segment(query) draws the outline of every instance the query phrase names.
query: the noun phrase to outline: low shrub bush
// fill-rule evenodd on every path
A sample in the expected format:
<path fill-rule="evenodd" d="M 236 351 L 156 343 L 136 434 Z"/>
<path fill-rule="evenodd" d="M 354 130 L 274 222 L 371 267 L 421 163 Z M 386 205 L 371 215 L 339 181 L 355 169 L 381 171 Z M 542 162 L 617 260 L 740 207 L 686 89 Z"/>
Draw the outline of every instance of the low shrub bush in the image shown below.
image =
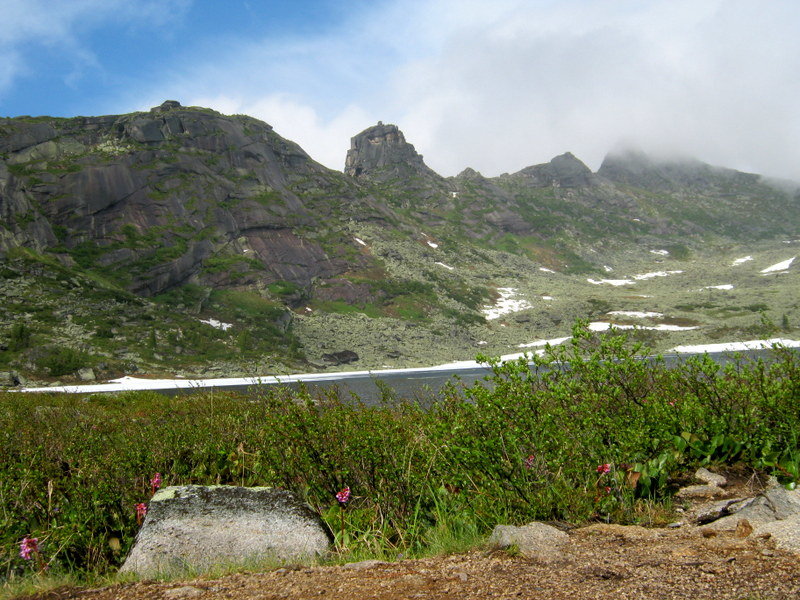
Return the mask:
<path fill-rule="evenodd" d="M 356 399 L 340 400 L 335 390 L 314 395 L 303 389 L 257 387 L 246 396 L 217 392 L 199 392 L 191 396 L 165 397 L 147 391 L 104 396 L 0 394 L 0 577 L 10 577 L 33 568 L 19 554 L 19 543 L 27 536 L 37 538 L 42 556 L 53 572 L 101 573 L 121 564 L 138 529 L 135 505 L 149 501 L 153 473 L 162 473 L 164 484 L 219 484 L 280 486 L 298 493 L 328 521 L 340 547 L 354 555 L 388 556 L 462 547 L 459 542 L 478 539 L 498 523 L 522 523 L 534 520 L 642 522 L 643 504 L 669 502 L 671 477 L 697 465 L 739 462 L 777 475 L 786 484 L 798 479 L 800 364 L 796 351 L 776 351 L 773 362 L 735 362 L 722 367 L 703 357 L 669 368 L 658 358 L 646 358 L 646 349 L 616 335 L 595 336 L 579 324 L 570 343 L 549 349 L 530 366 L 526 360 L 490 363 L 493 371 L 488 380 L 466 388 L 454 380 L 429 410 L 402 400 L 368 407 Z M 343 506 L 335 498 L 347 486 L 352 494 Z"/>

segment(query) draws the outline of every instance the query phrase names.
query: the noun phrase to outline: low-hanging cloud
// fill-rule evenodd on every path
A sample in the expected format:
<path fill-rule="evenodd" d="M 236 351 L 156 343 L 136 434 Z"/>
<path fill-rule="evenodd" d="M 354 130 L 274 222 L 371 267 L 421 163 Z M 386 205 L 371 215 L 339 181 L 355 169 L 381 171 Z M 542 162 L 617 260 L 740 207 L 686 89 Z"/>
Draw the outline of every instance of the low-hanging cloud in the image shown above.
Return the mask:
<path fill-rule="evenodd" d="M 217 44 L 209 41 L 179 57 L 165 56 L 154 83 L 144 90 L 129 90 L 102 112 L 148 108 L 168 98 L 262 118 L 325 165 L 341 170 L 350 137 L 379 120 L 397 123 L 433 169 L 449 176 L 470 165 L 490 176 L 547 160 L 569 150 L 596 169 L 607 152 L 623 141 L 653 152 L 690 155 L 711 163 L 800 181 L 800 115 L 795 106 L 800 90 L 800 14 L 793 0 L 549 0 L 389 0 L 355 3 L 357 9 L 340 11 L 337 21 L 314 35 L 286 33 Z M 54 19 L 50 35 L 66 43 L 73 40 L 81 17 L 100 5 L 113 5 L 116 12 L 136 10 L 137 3 L 121 0 L 75 0 L 77 8 Z M 15 50 L 12 28 L 0 26 L 0 47 Z M 0 68 L 0 85 L 14 77 L 13 67 Z M 183 3 L 184 10 L 202 10 L 201 6 Z M 41 33 L 33 19 L 24 26 Z M 41 14 L 43 2 L 31 2 Z M 158 3 L 147 3 L 154 12 Z"/>

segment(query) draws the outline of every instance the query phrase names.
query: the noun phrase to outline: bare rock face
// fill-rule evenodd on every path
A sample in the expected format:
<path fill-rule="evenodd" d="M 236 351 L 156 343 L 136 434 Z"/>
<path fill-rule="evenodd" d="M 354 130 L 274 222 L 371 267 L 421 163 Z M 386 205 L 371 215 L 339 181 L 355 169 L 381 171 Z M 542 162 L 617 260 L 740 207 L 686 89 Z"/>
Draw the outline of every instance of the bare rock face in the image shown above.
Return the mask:
<path fill-rule="evenodd" d="M 417 153 L 413 145 L 407 142 L 402 132 L 396 125 L 379 123 L 363 131 L 351 139 L 351 147 L 347 153 L 345 165 L 345 173 L 355 178 L 378 175 L 380 171 L 393 175 L 408 171 L 416 171 L 429 175 L 438 176 L 426 166 L 421 155 Z"/>
<path fill-rule="evenodd" d="M 515 174 L 524 178 L 527 184 L 536 187 L 559 187 L 570 188 L 595 185 L 598 179 L 586 165 L 571 153 L 567 152 L 554 158 L 548 163 L 527 167 Z"/>
<path fill-rule="evenodd" d="M 20 245 L 40 252 L 49 250 L 75 259 L 82 268 L 98 268 L 133 293 L 150 297 L 190 281 L 222 287 L 287 280 L 306 288 L 315 277 L 331 278 L 352 267 L 326 252 L 318 242 L 297 232 L 313 231 L 344 219 L 362 220 L 381 213 L 373 200 L 358 192 L 350 179 L 316 164 L 300 147 L 276 134 L 268 124 L 245 116 L 228 117 L 207 109 L 181 106 L 177 101 L 167 101 L 147 112 L 100 117 L 0 119 L 0 255 Z"/>
<path fill-rule="evenodd" d="M 242 566 L 268 560 L 295 560 L 325 554 L 331 540 L 319 517 L 308 507 L 287 491 L 265 488 L 247 488 L 227 486 L 176 486 L 162 489 L 150 501 L 148 513 L 131 552 L 122 567 L 120 572 L 129 572 L 144 577 L 202 571 L 218 566 Z"/>

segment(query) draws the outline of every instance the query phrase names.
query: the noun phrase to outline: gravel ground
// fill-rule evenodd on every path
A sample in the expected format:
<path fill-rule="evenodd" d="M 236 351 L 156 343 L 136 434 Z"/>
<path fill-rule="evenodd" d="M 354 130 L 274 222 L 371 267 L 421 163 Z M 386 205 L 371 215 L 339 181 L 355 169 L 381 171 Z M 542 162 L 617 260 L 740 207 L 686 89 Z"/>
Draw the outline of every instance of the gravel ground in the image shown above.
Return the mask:
<path fill-rule="evenodd" d="M 215 579 L 165 582 L 142 581 L 97 589 L 62 588 L 27 598 L 41 600 L 131 600 L 183 598 L 244 600 L 248 599 L 371 598 L 393 600 L 413 598 L 451 599 L 488 598 L 520 598 L 584 600 L 668 599 L 759 600 L 800 598 L 800 558 L 776 549 L 768 537 L 737 538 L 735 533 L 714 534 L 702 528 L 654 529 L 608 525 L 595 525 L 570 531 L 570 541 L 562 556 L 553 563 L 541 563 L 500 551 L 474 551 L 466 554 L 391 563 L 364 563 L 347 566 L 288 567 L 262 573 L 238 574 Z"/>

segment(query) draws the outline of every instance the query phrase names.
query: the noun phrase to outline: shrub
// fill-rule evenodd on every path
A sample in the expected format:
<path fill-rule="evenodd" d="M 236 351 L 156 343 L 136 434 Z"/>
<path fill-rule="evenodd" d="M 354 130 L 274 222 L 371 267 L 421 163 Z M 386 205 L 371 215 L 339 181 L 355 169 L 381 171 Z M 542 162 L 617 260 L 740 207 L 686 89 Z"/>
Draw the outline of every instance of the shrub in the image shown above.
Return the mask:
<path fill-rule="evenodd" d="M 58 348 L 49 348 L 37 359 L 36 364 L 37 368 L 41 371 L 46 371 L 50 376 L 57 377 L 74 373 L 79 369 L 87 365 L 89 357 L 86 353 L 67 347 L 60 347 Z"/>

